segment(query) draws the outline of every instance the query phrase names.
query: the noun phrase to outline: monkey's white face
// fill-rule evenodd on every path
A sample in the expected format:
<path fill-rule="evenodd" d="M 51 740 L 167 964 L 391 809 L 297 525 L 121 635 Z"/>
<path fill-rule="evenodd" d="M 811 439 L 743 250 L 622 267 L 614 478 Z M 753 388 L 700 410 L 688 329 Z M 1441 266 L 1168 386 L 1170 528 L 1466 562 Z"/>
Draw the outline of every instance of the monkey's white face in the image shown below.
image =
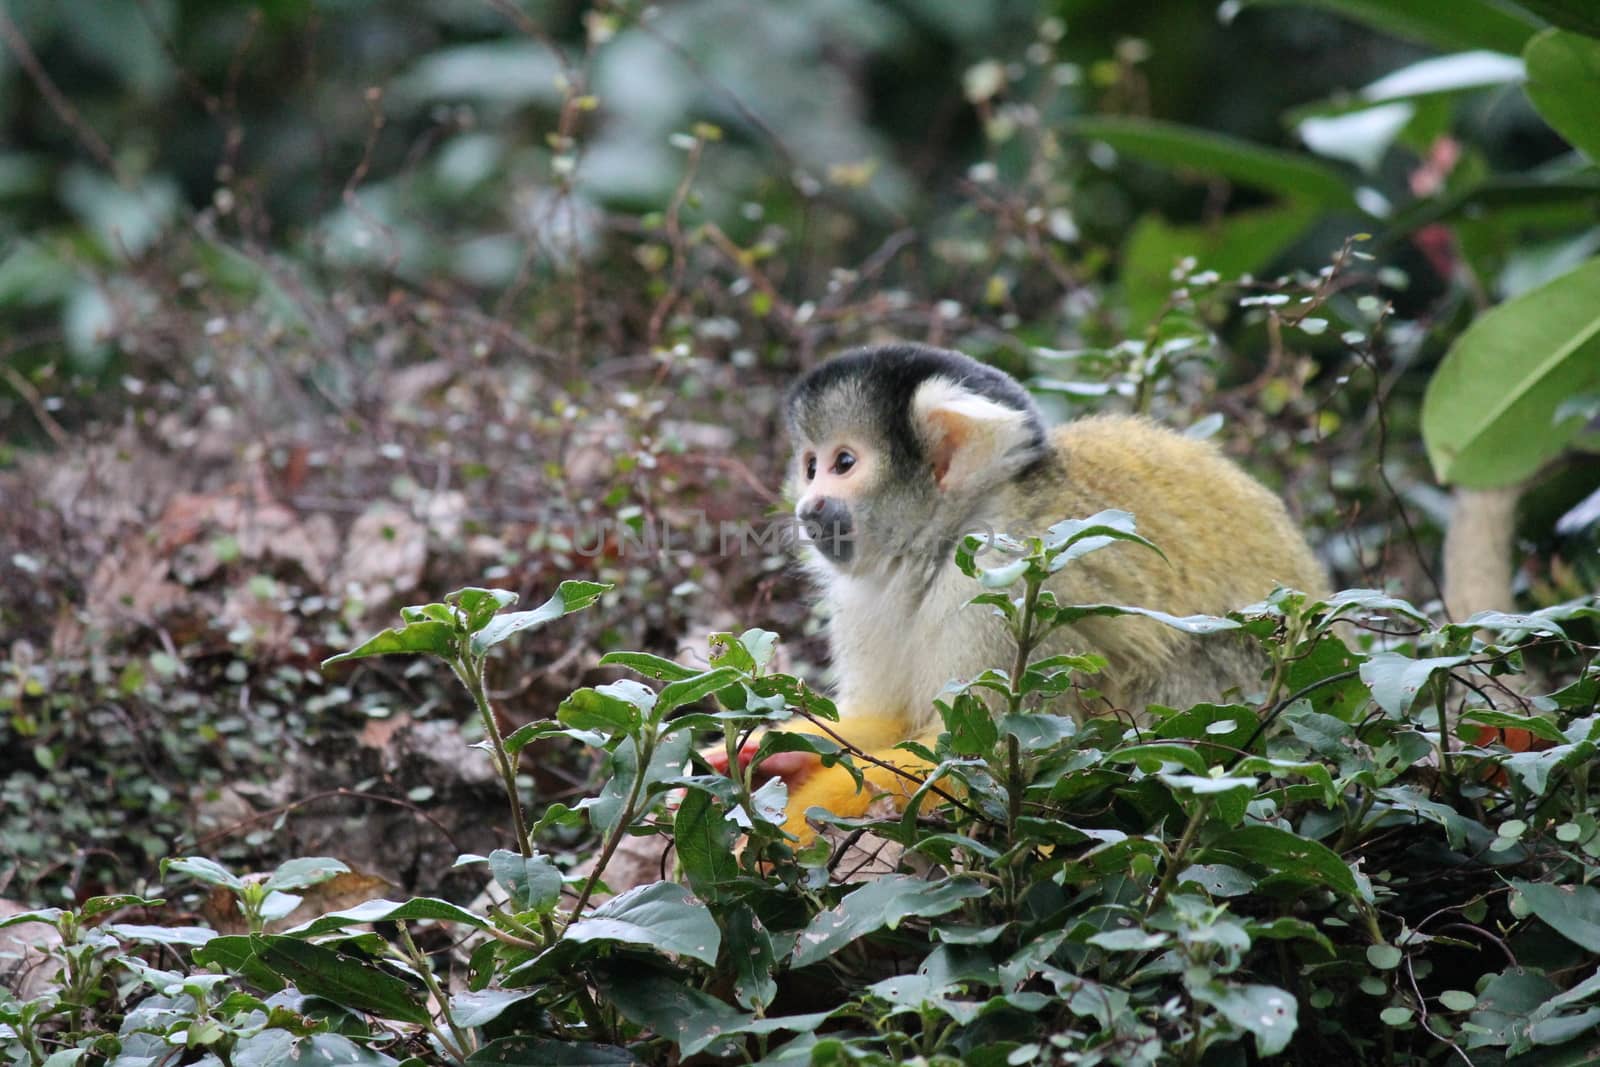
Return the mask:
<path fill-rule="evenodd" d="M 839 439 L 823 442 L 806 442 L 797 453 L 796 485 L 798 496 L 795 513 L 800 525 L 800 537 L 836 566 L 844 568 L 858 558 L 855 541 L 859 531 L 858 512 L 876 478 L 880 460 L 876 450 L 857 440 Z"/>

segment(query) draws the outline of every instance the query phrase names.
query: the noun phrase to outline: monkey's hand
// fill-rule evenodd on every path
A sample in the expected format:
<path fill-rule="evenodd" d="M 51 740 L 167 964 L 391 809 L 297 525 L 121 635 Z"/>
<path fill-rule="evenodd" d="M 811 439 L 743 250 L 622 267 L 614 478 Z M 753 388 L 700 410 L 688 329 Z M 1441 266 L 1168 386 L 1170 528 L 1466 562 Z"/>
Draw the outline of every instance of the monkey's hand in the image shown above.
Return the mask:
<path fill-rule="evenodd" d="M 773 778 L 782 778 L 793 789 L 820 768 L 820 758 L 813 753 L 803 752 L 778 752 L 769 754 L 756 765 L 754 782 L 759 785 Z M 731 767 L 726 746 L 703 750 L 702 754 L 715 772 L 729 774 Z M 737 753 L 739 773 L 743 773 L 755 759 L 760 747 L 760 738 L 752 738 L 743 745 Z"/>

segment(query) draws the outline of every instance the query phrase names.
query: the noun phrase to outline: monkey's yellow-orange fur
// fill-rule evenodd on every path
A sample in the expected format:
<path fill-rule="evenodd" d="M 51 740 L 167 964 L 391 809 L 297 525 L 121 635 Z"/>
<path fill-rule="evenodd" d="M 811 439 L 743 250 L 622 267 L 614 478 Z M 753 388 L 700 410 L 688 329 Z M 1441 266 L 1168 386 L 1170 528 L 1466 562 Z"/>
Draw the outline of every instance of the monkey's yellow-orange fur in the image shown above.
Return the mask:
<path fill-rule="evenodd" d="M 1050 460 L 1042 470 L 996 489 L 992 513 L 980 517 L 997 532 L 1036 536 L 1056 522 L 1114 508 L 1133 513 L 1139 533 L 1159 547 L 1165 558 L 1139 545 L 1118 542 L 1068 563 L 1048 585 L 1062 603 L 1111 603 L 1155 608 L 1174 615 L 1222 614 L 1263 598 L 1280 585 L 1320 594 L 1326 582 L 1321 568 L 1279 499 L 1221 454 L 1217 448 L 1135 417 L 1101 416 L 1078 420 L 1049 433 Z M 1010 664 L 1009 639 L 989 608 L 965 603 L 981 590 L 950 563 L 917 599 L 900 602 L 877 586 L 855 590 L 846 576 L 834 592 L 833 647 L 842 689 L 837 736 L 888 767 L 856 759 L 867 785 L 859 791 L 847 769 L 835 766 L 791 776 L 786 830 L 807 841 L 812 835 L 804 814 L 815 806 L 844 817 L 863 814 L 876 796 L 887 793 L 902 801 L 917 789 L 925 764 L 895 745 L 912 739 L 930 748 L 942 728 L 927 685 L 903 684 L 921 672 L 941 685 L 951 677 Z M 1094 651 L 1108 660 L 1097 686 L 1114 705 L 1139 717 L 1148 702 L 1179 706 L 1217 697 L 1233 686 L 1249 692 L 1260 677 L 1261 661 L 1235 634 L 1194 637 L 1147 618 L 1092 618 L 1055 633 L 1037 655 Z"/>

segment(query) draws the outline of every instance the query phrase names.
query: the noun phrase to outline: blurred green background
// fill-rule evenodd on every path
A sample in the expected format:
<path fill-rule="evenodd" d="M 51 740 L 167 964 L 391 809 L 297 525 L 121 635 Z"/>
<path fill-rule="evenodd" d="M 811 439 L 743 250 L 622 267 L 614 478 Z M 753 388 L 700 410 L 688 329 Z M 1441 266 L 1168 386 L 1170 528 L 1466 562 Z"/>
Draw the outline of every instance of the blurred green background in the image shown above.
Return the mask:
<path fill-rule="evenodd" d="M 240 287 L 257 282 L 250 264 L 213 261 L 264 250 L 310 272 L 348 271 L 511 312 L 518 328 L 537 331 L 526 286 L 577 258 L 603 263 L 630 223 L 668 206 L 685 173 L 683 139 L 701 122 L 721 128 L 692 187 L 686 218 L 715 221 L 741 247 L 773 239 L 780 293 L 797 302 L 817 294 L 833 269 L 866 255 L 903 226 L 936 254 L 916 273 L 921 286 L 958 296 L 986 255 L 972 221 L 971 168 L 991 162 L 1004 182 L 1031 178 L 1080 281 L 1116 280 L 1115 253 L 1141 216 L 1189 223 L 1256 206 L 1263 193 L 1127 159 L 1066 132 L 1074 115 L 1153 116 L 1273 146 L 1298 147 L 1295 108 L 1338 99 L 1439 50 L 1439 40 L 1409 40 L 1313 7 L 1215 5 L 1184 0 L 1143 3 L 811 0 L 767 3 L 703 0 L 658 5 L 446 0 L 434 3 L 9 0 L 0 69 L 0 300 L 10 365 L 30 374 L 48 362 L 66 376 L 99 373 L 137 344 L 135 319 L 166 300 L 141 270 L 174 253 L 175 233 L 201 234 L 209 278 Z M 1462 168 L 1524 172 L 1568 151 L 1510 83 L 1420 104 L 1408 130 L 1389 133 L 1410 152 L 1357 144 L 1372 191 L 1396 203 L 1431 141 L 1451 130 L 1472 149 Z M 1299 229 L 1296 261 L 1314 265 L 1363 221 L 1357 213 L 1321 212 L 1315 229 Z M 9 439 L 27 438 L 29 421 L 14 392 L 0 402 Z M 1505 25 L 1475 26 L 1462 14 L 1462 48 L 1494 41 Z M 1041 176 L 1040 134 L 1059 142 Z M 1502 15 L 1512 46 L 1527 16 Z M 1135 315 L 1153 311 L 1150 294 L 1134 294 Z M 1027 294 L 1025 276 L 1005 280 Z"/>

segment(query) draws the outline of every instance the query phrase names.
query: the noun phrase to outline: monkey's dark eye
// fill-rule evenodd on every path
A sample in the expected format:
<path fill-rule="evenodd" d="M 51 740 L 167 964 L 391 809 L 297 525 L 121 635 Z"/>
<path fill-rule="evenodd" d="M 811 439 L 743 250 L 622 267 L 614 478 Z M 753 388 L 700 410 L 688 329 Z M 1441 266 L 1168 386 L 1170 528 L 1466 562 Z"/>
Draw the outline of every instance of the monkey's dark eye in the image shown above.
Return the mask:
<path fill-rule="evenodd" d="M 805 458 L 804 463 L 805 477 L 808 482 L 815 478 L 817 470 L 817 461 L 815 456 L 808 454 Z"/>
<path fill-rule="evenodd" d="M 835 457 L 832 469 L 835 474 L 846 474 L 856 463 L 856 457 L 848 450 L 841 450 Z"/>

